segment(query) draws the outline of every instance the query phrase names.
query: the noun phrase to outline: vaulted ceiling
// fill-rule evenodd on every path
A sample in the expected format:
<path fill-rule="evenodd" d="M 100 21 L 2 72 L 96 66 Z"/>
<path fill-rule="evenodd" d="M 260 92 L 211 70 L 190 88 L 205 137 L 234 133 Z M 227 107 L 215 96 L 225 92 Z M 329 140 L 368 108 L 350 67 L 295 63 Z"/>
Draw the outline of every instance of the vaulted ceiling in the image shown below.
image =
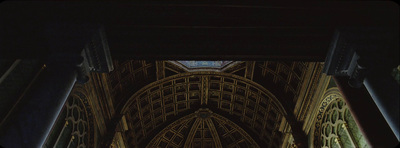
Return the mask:
<path fill-rule="evenodd" d="M 237 125 L 230 120 L 224 117 L 214 113 L 208 109 L 200 109 L 194 113 L 187 115 L 172 123 L 156 135 L 146 147 L 214 147 L 260 147 L 247 132 Z"/>
<path fill-rule="evenodd" d="M 241 125 L 263 145 L 272 145 L 272 141 L 280 141 L 281 137 L 277 133 L 282 117 L 285 113 L 283 108 L 275 97 L 261 86 L 250 81 L 234 75 L 214 72 L 197 72 L 195 73 L 185 73 L 172 76 L 152 83 L 142 88 L 131 97 L 125 105 L 121 113 L 127 116 L 128 125 L 131 127 L 132 143 L 140 144 L 145 143 L 157 133 L 164 130 L 164 126 L 172 123 L 174 119 L 178 119 L 183 115 L 194 112 L 202 108 L 207 108 L 215 113 L 229 116 L 225 118 L 232 120 L 228 123 L 236 123 Z"/>
<path fill-rule="evenodd" d="M 264 147 L 262 146 L 278 147 L 283 139 L 282 129 L 288 122 L 294 125 L 297 121 L 293 113 L 297 101 L 301 93 L 303 83 L 313 78 L 309 75 L 322 66 L 317 66 L 313 63 L 299 62 L 248 61 L 236 62 L 232 61 L 230 66 L 218 71 L 212 68 L 192 72 L 175 61 L 115 61 L 115 70 L 108 75 L 108 80 L 116 111 L 125 116 L 128 129 L 124 134 L 130 147 L 153 147 L 158 146 L 165 147 L 169 146 L 174 147 L 190 146 L 195 147 L 216 147 L 223 145 L 228 147 L 243 146 Z M 291 128 L 301 128 L 301 123 L 297 127 Z"/>

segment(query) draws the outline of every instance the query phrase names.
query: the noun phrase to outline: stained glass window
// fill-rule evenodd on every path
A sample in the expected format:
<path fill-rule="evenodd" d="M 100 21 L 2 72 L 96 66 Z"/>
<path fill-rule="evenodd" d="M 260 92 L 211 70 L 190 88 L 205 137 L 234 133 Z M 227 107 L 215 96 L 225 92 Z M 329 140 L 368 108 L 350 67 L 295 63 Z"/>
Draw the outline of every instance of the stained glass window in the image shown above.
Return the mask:
<path fill-rule="evenodd" d="M 43 146 L 45 148 L 49 147 L 60 148 L 77 148 L 92 147 L 88 144 L 92 143 L 90 139 L 90 132 L 91 128 L 89 119 L 85 105 L 82 101 L 81 97 L 77 95 L 71 95 L 68 99 L 64 106 L 45 143 Z"/>
<path fill-rule="evenodd" d="M 345 148 L 349 147 L 358 148 L 364 148 L 369 147 L 364 138 L 353 118 L 345 102 L 341 98 L 337 98 L 329 104 L 329 105 L 326 109 L 322 119 L 320 141 L 321 139 L 321 147 L 326 148 Z"/>

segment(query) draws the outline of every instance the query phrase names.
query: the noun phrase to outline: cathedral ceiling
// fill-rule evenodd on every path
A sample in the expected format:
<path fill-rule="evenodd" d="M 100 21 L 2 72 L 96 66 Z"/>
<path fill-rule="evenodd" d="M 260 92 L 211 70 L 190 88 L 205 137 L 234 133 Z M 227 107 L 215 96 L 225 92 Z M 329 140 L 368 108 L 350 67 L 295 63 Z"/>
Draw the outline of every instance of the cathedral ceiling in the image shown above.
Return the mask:
<path fill-rule="evenodd" d="M 132 146 L 143 145 L 146 143 L 160 131 L 166 130 L 165 126 L 171 124 L 174 120 L 196 111 L 202 108 L 207 108 L 213 112 L 222 116 L 226 116 L 230 119 L 229 123 L 235 123 L 244 127 L 253 138 L 263 145 L 278 145 L 281 138 L 278 129 L 285 112 L 283 108 L 276 97 L 259 85 L 247 79 L 235 75 L 213 72 L 197 72 L 193 73 L 186 73 L 180 74 L 157 81 L 141 89 L 131 97 L 123 108 L 122 113 L 127 116 L 128 124 L 131 130 L 130 137 Z M 213 125 L 218 123 L 208 124 Z"/>
<path fill-rule="evenodd" d="M 275 95 L 282 96 L 277 98 L 285 98 L 285 101 L 292 103 L 298 99 L 301 88 L 306 72 L 310 70 L 309 63 L 303 62 L 286 62 L 264 61 L 247 61 L 245 62 L 233 62 L 220 72 L 229 73 L 247 78 L 261 85 L 266 88 Z M 116 69 L 112 73 L 108 75 L 108 80 L 113 98 L 115 99 L 118 107 L 122 107 L 130 96 L 141 88 L 152 82 L 181 73 L 190 72 L 170 61 L 137 61 L 129 60 L 127 61 L 113 61 Z"/>
<path fill-rule="evenodd" d="M 171 124 L 153 138 L 147 146 L 148 147 L 210 147 L 254 147 L 255 148 L 259 146 L 244 130 L 234 123 L 228 119 L 212 112 L 208 109 L 201 109 L 176 121 Z"/>
<path fill-rule="evenodd" d="M 284 135 L 279 131 L 285 119 L 294 121 L 293 110 L 300 93 L 301 88 L 310 64 L 305 62 L 241 61 L 209 61 L 197 66 L 203 69 L 199 71 L 187 69 L 191 66 L 185 66 L 177 61 L 114 61 L 115 70 L 108 74 L 105 81 L 108 85 L 116 112 L 119 112 L 126 117 L 127 124 L 129 128 L 125 133 L 127 143 L 130 147 L 163 146 L 181 147 L 189 145 L 195 147 L 217 147 L 221 144 L 225 146 L 230 145 L 225 143 L 230 143 L 232 147 L 239 145 L 252 145 L 278 147 L 281 143 Z M 204 108 L 209 116 L 205 118 L 199 117 L 199 112 L 204 112 Z M 219 71 L 213 70 L 212 65 L 222 67 Z M 191 62 L 192 68 L 196 68 L 196 63 Z M 202 131 L 200 135 L 195 135 L 196 131 Z M 208 64 L 210 70 L 204 70 Z M 204 134 L 207 130 L 211 135 Z M 238 132 L 235 136 L 234 131 Z"/>

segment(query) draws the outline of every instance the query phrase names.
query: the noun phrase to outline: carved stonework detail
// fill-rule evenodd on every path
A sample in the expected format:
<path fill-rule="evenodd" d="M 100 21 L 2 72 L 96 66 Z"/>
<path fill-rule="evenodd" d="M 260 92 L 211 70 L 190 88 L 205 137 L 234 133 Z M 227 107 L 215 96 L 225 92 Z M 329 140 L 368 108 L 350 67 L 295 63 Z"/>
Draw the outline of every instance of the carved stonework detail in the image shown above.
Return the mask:
<path fill-rule="evenodd" d="M 202 91 L 201 95 L 202 95 L 201 101 L 201 105 L 206 104 L 207 104 L 208 98 L 208 85 L 209 87 L 208 81 L 209 81 L 207 76 L 203 76 L 202 79 Z"/>
<path fill-rule="evenodd" d="M 339 91 L 336 87 L 328 89 L 324 96 L 324 99 L 320 103 L 318 112 L 316 117 L 316 121 L 314 126 L 313 133 L 311 134 L 314 147 L 369 147 L 367 143 L 353 118 L 348 106 L 342 97 Z"/>
<path fill-rule="evenodd" d="M 94 116 L 92 112 L 91 100 L 89 99 L 89 95 L 87 90 L 84 86 L 80 84 L 76 84 L 66 102 L 63 109 L 60 114 L 53 127 L 43 147 L 54 147 L 52 146 L 61 147 L 88 147 L 90 148 L 95 147 L 94 137 L 95 133 Z"/>
<path fill-rule="evenodd" d="M 157 80 L 159 80 L 165 78 L 165 62 L 163 61 L 156 61 L 156 70 Z"/>
<path fill-rule="evenodd" d="M 310 79 L 310 83 L 312 84 L 308 84 L 307 89 L 308 90 L 303 90 L 306 92 L 306 96 L 303 97 L 305 97 L 301 104 L 299 112 L 297 116 L 299 117 L 298 120 L 303 121 L 304 121 L 309 110 L 313 99 L 316 93 L 317 88 L 318 86 L 318 82 L 320 81 L 323 65 L 323 64 L 316 63 L 314 68 L 312 71 L 312 76 Z"/>
<path fill-rule="evenodd" d="M 257 138 L 271 146 L 278 146 L 281 139 L 278 129 L 282 118 L 286 113 L 276 97 L 259 85 L 246 78 L 231 74 L 212 72 L 197 72 L 193 73 L 183 73 L 154 82 L 144 87 L 132 96 L 123 108 L 122 112 L 127 118 L 129 130 L 132 140 L 127 142 L 133 147 L 137 144 L 145 144 L 141 143 L 155 134 L 161 125 L 172 122 L 171 119 L 178 118 L 184 113 L 197 110 L 200 107 L 205 107 L 223 112 L 235 118 L 236 122 L 240 122 L 248 128 L 251 133 L 255 134 Z M 204 121 L 204 125 L 211 125 L 208 121 Z M 278 140 L 274 145 L 270 139 Z"/>
<path fill-rule="evenodd" d="M 254 68 L 255 66 L 255 61 L 247 61 L 246 63 L 245 78 L 247 78 L 251 80 L 253 79 Z"/>
<path fill-rule="evenodd" d="M 193 113 L 179 119 L 171 124 L 165 128 L 154 137 L 146 147 L 212 147 L 253 147 L 257 148 L 259 146 L 246 131 L 245 131 L 237 125 L 228 119 L 224 117 L 214 113 L 208 109 L 201 109 Z M 231 143 L 226 143 L 228 141 Z"/>
<path fill-rule="evenodd" d="M 308 66 L 309 63 L 303 62 L 283 62 L 269 61 L 265 61 L 263 62 L 257 62 L 255 68 L 257 68 L 261 70 L 261 74 L 257 73 L 254 74 L 260 75 L 263 79 L 267 79 L 270 83 L 276 84 L 277 85 L 273 87 L 278 87 L 283 90 L 284 93 L 288 93 L 290 94 L 296 99 L 300 92 L 301 85 L 303 81 L 304 76 L 309 67 Z"/>
<path fill-rule="evenodd" d="M 331 88 L 333 89 L 329 89 L 324 97 L 324 98 L 320 104 L 317 115 L 314 130 L 314 142 L 313 140 L 314 146 L 320 146 L 320 141 L 322 121 L 323 116 L 327 107 L 330 103 L 338 98 L 342 98 L 342 97 L 338 89 L 336 88 Z"/>

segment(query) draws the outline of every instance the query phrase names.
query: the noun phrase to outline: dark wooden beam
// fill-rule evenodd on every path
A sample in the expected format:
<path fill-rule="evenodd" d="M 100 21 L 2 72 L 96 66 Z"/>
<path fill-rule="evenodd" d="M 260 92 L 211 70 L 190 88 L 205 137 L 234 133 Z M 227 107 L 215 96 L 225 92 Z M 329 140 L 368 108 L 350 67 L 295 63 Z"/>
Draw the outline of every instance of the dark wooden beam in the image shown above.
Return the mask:
<path fill-rule="evenodd" d="M 242 60 L 267 60 L 284 59 L 316 61 L 323 61 L 332 37 L 332 33 L 336 28 L 347 27 L 373 27 L 394 28 L 393 30 L 398 32 L 398 6 L 391 2 L 306 2 L 290 3 L 268 2 L 213 2 L 209 1 L 195 2 L 174 1 L 170 2 L 129 2 L 125 1 L 115 2 L 104 1 L 100 2 L 7 2 L 0 3 L 0 43 L 2 51 L 1 58 L 33 58 L 42 57 L 52 51 L 49 47 L 48 38 L 45 32 L 49 25 L 56 23 L 85 25 L 86 24 L 101 24 L 106 28 L 111 51 L 114 58 L 161 59 L 191 59 L 214 60 L 219 59 Z M 73 29 L 64 32 L 77 31 Z"/>

